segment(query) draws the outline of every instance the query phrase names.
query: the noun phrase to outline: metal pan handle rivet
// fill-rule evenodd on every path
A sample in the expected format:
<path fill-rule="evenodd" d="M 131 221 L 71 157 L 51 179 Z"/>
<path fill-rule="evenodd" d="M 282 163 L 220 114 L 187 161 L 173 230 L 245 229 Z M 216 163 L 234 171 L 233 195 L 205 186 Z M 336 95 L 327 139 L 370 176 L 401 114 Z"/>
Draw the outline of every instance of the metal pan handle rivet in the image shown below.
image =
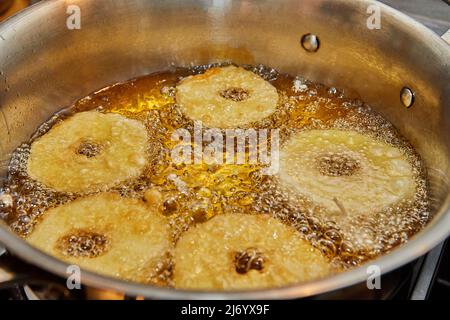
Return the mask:
<path fill-rule="evenodd" d="M 317 52 L 320 46 L 320 42 L 319 38 L 315 35 L 310 33 L 303 35 L 301 39 L 301 44 L 304 49 L 309 52 Z"/>
<path fill-rule="evenodd" d="M 415 99 L 415 94 L 413 90 L 407 87 L 403 87 L 400 93 L 400 99 L 402 103 L 406 108 L 410 108 L 414 103 Z"/>

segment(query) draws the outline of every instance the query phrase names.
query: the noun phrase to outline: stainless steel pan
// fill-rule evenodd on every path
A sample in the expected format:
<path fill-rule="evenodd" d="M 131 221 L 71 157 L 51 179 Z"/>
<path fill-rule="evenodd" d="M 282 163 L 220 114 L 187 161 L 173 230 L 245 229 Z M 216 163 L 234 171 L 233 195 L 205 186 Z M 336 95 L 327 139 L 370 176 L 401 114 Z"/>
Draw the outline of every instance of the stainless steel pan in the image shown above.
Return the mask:
<path fill-rule="evenodd" d="M 0 25 L 0 174 L 4 175 L 10 152 L 31 135 L 40 124 L 56 111 L 95 90 L 110 84 L 170 67 L 230 60 L 239 63 L 253 64 L 261 63 L 291 74 L 299 74 L 316 81 L 342 88 L 367 102 L 393 122 L 412 143 L 425 160 L 432 191 L 433 221 L 407 244 L 374 261 L 385 274 L 424 254 L 446 238 L 450 232 L 450 47 L 436 35 L 410 18 L 375 1 L 361 0 L 281 0 L 277 1 L 185 0 L 73 0 L 69 3 L 81 8 L 81 30 L 71 30 L 66 27 L 68 1 L 54 0 L 38 3 Z M 310 296 L 358 284 L 366 280 L 366 267 L 362 267 L 321 280 L 278 289 L 238 292 L 192 292 L 158 288 L 126 282 L 84 271 L 81 280 L 86 285 L 155 298 L 289 298 Z M 33 248 L 2 225 L 0 229 L 0 240 L 13 254 L 34 265 L 65 278 L 67 265 Z M 321 43 L 317 52 L 308 52 L 300 45 L 300 38 L 309 33 L 316 35 Z M 372 4 L 381 9 L 381 29 L 368 29 L 367 22 L 373 9 Z M 407 109 L 399 98 L 403 87 L 409 87 L 415 94 L 415 103 Z"/>

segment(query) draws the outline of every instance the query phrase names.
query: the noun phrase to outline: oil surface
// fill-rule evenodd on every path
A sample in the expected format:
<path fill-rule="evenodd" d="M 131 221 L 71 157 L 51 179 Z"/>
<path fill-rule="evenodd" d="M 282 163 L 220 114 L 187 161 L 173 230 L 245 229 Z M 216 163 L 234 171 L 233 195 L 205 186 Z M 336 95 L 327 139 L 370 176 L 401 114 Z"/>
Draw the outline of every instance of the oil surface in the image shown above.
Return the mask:
<path fill-rule="evenodd" d="M 422 162 L 412 147 L 397 131 L 394 126 L 361 101 L 347 98 L 342 91 L 278 72 L 265 66 L 245 67 L 260 75 L 276 87 L 281 98 L 275 114 L 248 126 L 254 128 L 279 128 L 282 146 L 297 131 L 311 129 L 349 129 L 374 137 L 400 149 L 412 165 L 417 188 L 414 198 L 403 201 L 382 211 L 353 218 L 340 225 L 309 200 L 293 196 L 279 186 L 276 176 L 267 176 L 260 173 L 261 166 L 256 164 L 233 165 L 173 164 L 169 151 L 175 146 L 170 135 L 178 128 L 193 130 L 194 123 L 182 114 L 175 100 L 175 85 L 186 76 L 203 72 L 211 66 L 202 66 L 188 69 L 179 69 L 153 74 L 103 89 L 80 100 L 42 125 L 30 141 L 23 144 L 12 155 L 7 183 L 1 189 L 0 216 L 6 220 L 14 231 L 26 238 L 46 209 L 63 204 L 80 196 L 76 194 L 54 192 L 27 176 L 27 161 L 33 140 L 45 133 L 56 123 L 76 112 L 96 109 L 101 112 L 118 113 L 144 122 L 152 140 L 149 149 L 151 161 L 146 171 L 138 178 L 125 182 L 112 189 L 125 197 L 141 198 L 160 207 L 161 212 L 170 219 L 174 244 L 182 233 L 194 224 L 206 221 L 216 215 L 227 213 L 269 214 L 294 227 L 313 245 L 321 250 L 339 270 L 353 267 L 378 256 L 405 242 L 428 223 L 429 217 L 426 182 Z M 171 285 L 171 264 L 168 256 L 162 281 L 162 285 Z"/>

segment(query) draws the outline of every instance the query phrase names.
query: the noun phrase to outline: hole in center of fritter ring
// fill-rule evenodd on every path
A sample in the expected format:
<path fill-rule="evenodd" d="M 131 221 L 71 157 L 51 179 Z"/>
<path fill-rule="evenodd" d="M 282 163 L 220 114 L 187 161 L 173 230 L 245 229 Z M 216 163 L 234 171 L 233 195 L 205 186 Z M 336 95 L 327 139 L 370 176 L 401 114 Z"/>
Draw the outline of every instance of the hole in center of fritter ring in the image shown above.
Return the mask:
<path fill-rule="evenodd" d="M 322 156 L 317 159 L 317 167 L 319 171 L 322 175 L 335 177 L 340 176 L 350 176 L 355 174 L 360 168 L 360 162 L 352 157 L 346 154 L 341 154 L 329 153 Z"/>
<path fill-rule="evenodd" d="M 102 150 L 102 145 L 89 140 L 83 140 L 78 146 L 76 150 L 77 154 L 86 156 L 88 158 L 92 158 L 100 154 Z"/>
<path fill-rule="evenodd" d="M 247 250 L 241 251 L 235 253 L 235 269 L 237 273 L 241 274 L 245 274 L 249 271 L 253 269 L 259 271 L 263 269 L 264 262 L 264 258 L 261 252 L 254 248 L 248 248 Z"/>
<path fill-rule="evenodd" d="M 75 257 L 79 257 L 94 258 L 102 255 L 108 251 L 109 240 L 106 236 L 99 233 L 81 230 L 77 230 L 60 238 L 57 243 L 57 249 L 65 255 Z"/>
<path fill-rule="evenodd" d="M 226 99 L 235 101 L 236 102 L 240 102 L 246 100 L 250 97 L 250 93 L 249 91 L 242 88 L 236 87 L 231 87 L 226 89 L 219 92 L 220 96 L 221 96 Z"/>

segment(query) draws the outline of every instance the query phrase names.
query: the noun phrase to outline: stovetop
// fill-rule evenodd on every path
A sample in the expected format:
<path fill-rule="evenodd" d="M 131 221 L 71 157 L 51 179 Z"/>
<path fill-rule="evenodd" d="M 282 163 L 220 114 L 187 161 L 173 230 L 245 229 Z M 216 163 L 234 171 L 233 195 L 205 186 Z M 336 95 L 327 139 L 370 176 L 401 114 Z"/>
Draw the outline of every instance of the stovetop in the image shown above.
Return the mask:
<path fill-rule="evenodd" d="M 404 279 L 398 282 L 398 288 L 383 298 L 388 299 L 410 299 L 419 300 L 428 299 L 432 300 L 443 299 L 450 299 L 450 239 L 438 246 L 425 256 L 402 268 L 400 275 Z M 380 1 L 395 8 L 407 14 L 422 23 L 435 32 L 440 36 L 450 30 L 450 0 L 382 0 Z M 36 292 L 40 297 L 57 299 L 76 298 L 83 298 L 83 296 L 73 297 L 67 296 L 63 289 L 53 285 L 41 288 L 40 292 L 38 287 L 33 290 L 26 286 L 17 285 L 7 290 L 0 290 L 0 300 L 5 299 L 21 299 L 36 298 Z M 33 0 L 13 0 L 14 4 L 6 14 L 0 15 L 0 21 L 4 18 L 25 6 L 24 3 L 34 3 L 39 1 Z M 4 252 L 0 246 L 0 255 Z"/>

